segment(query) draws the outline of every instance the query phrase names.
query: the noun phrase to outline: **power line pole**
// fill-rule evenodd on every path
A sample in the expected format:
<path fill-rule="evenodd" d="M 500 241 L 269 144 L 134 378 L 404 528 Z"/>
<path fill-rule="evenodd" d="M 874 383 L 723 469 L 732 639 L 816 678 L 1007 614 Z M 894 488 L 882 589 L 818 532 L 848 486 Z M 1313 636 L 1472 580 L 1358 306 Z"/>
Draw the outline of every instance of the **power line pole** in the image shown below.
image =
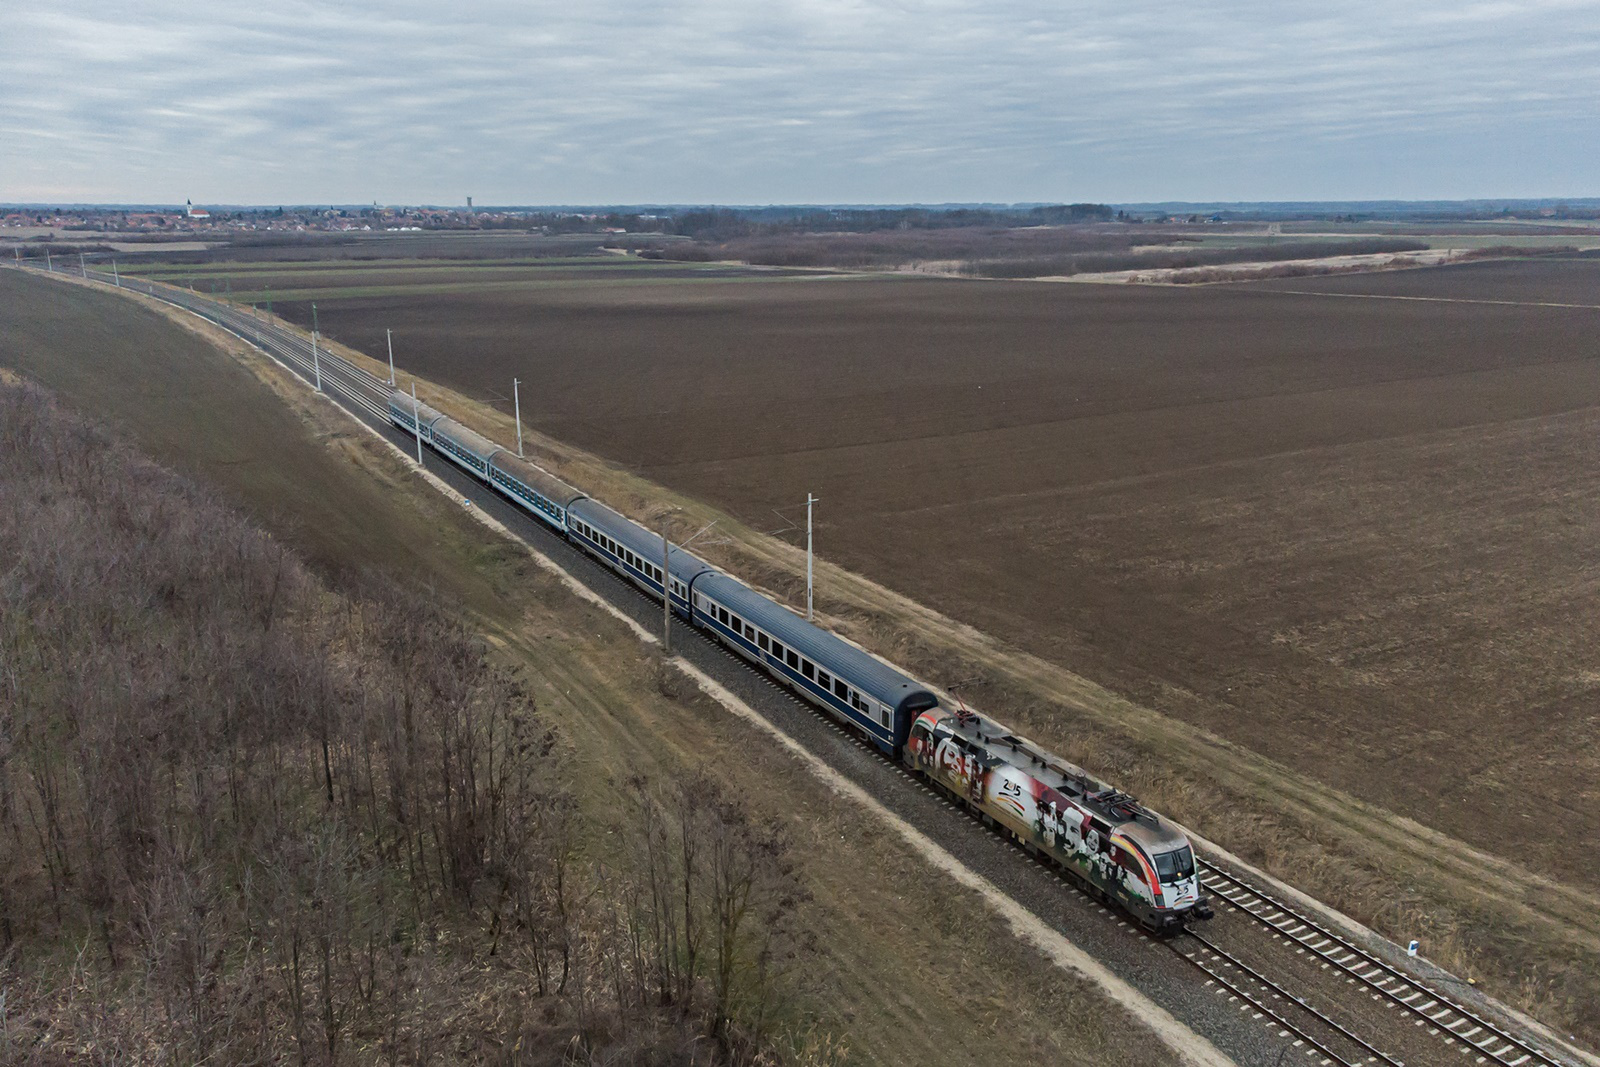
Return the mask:
<path fill-rule="evenodd" d="M 523 440 L 520 419 L 519 379 L 514 378 L 514 404 L 517 434 L 518 452 L 519 458 L 524 458 Z"/>
<path fill-rule="evenodd" d="M 412 394 L 414 406 L 413 419 L 416 436 L 417 460 L 419 467 L 423 466 L 422 442 L 420 432 L 420 405 L 417 399 L 415 379 L 412 385 Z"/>
<path fill-rule="evenodd" d="M 662 581 L 664 613 L 663 622 L 663 658 L 671 658 L 671 619 L 670 580 L 670 543 L 668 539 L 669 518 L 663 517 L 661 531 L 663 558 L 663 577 Z"/>
<path fill-rule="evenodd" d="M 386 328 L 386 340 L 388 351 L 388 357 L 391 373 L 389 384 L 393 387 L 396 382 L 395 370 L 392 343 L 392 331 Z"/>
<path fill-rule="evenodd" d="M 807 620 L 811 621 L 813 617 L 813 526 L 812 519 L 813 505 L 820 500 L 808 492 L 807 509 L 807 560 L 806 575 L 807 597 Z"/>
<path fill-rule="evenodd" d="M 312 302 L 313 320 L 312 355 L 316 382 L 316 388 L 319 393 L 323 391 L 318 354 L 318 334 L 316 305 Z"/>

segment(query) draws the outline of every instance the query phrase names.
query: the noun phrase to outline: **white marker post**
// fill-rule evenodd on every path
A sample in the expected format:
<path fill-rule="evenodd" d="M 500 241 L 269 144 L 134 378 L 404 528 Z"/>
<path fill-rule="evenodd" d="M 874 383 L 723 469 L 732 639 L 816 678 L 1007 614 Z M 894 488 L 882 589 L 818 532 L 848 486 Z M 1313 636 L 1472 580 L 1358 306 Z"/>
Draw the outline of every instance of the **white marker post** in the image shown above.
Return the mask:
<path fill-rule="evenodd" d="M 396 382 L 395 370 L 392 346 L 392 334 L 390 330 L 386 328 L 386 340 L 388 351 L 388 357 L 391 373 L 389 384 L 393 387 Z"/>
<path fill-rule="evenodd" d="M 86 267 L 84 257 L 84 253 L 80 251 L 78 255 L 80 262 L 80 277 L 86 280 L 87 278 Z"/>
<path fill-rule="evenodd" d="M 416 394 L 415 379 L 412 384 L 412 393 L 414 405 L 413 416 L 417 450 L 417 460 L 419 467 L 423 466 L 422 443 L 420 433 L 420 406 Z"/>
<path fill-rule="evenodd" d="M 114 281 L 116 288 L 121 288 L 120 277 L 115 259 L 114 259 L 112 263 L 113 269 Z"/>
<path fill-rule="evenodd" d="M 514 391 L 514 405 L 517 435 L 518 453 L 519 458 L 525 458 L 524 453 L 522 433 L 520 421 L 519 381 L 515 377 L 513 381 Z"/>
<path fill-rule="evenodd" d="M 807 595 L 807 620 L 811 621 L 813 617 L 813 532 L 812 516 L 813 504 L 820 501 L 808 492 L 807 509 L 807 566 L 806 573 Z"/>
<path fill-rule="evenodd" d="M 318 357 L 318 335 L 316 305 L 312 303 L 313 319 L 312 355 L 316 382 L 316 389 L 319 393 L 323 391 L 322 381 L 320 373 L 320 365 Z"/>
<path fill-rule="evenodd" d="M 49 249 L 46 247 L 47 272 L 53 273 L 53 263 Z"/>

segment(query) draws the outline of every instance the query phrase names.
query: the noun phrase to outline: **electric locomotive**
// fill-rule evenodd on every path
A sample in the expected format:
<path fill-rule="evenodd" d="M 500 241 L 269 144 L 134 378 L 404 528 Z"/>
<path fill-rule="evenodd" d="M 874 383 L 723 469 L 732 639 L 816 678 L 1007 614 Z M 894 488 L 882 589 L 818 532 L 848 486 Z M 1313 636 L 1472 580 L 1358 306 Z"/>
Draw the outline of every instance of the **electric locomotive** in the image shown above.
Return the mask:
<path fill-rule="evenodd" d="M 909 767 L 980 814 L 986 823 L 1003 828 L 1032 853 L 1054 861 L 1101 899 L 1117 904 L 1155 933 L 1176 933 L 1191 919 L 1208 919 L 1213 912 L 1201 893 L 1192 849 L 1186 835 L 1126 794 L 1107 787 L 1030 742 L 973 713 L 939 708 L 924 712 L 914 723 L 902 758 Z"/>

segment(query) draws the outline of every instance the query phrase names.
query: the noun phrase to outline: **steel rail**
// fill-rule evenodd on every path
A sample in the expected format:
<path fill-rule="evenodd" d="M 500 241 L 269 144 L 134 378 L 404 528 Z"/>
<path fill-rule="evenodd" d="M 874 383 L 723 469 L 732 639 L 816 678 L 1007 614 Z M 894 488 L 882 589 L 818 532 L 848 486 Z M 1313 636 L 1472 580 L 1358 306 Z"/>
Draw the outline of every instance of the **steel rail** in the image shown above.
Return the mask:
<path fill-rule="evenodd" d="M 271 356 L 309 384 L 314 384 L 315 371 L 310 342 L 276 324 L 266 323 L 229 306 L 164 284 L 159 289 L 150 282 L 124 282 L 120 288 L 131 289 L 185 310 L 217 325 Z M 324 387 L 332 386 L 372 415 L 387 420 L 387 384 L 341 357 L 318 349 L 315 363 L 322 365 Z M 380 386 L 385 403 L 377 403 Z"/>
<path fill-rule="evenodd" d="M 1296 1038 L 1296 1045 L 1307 1045 L 1311 1051 L 1321 1055 L 1323 1064 L 1336 1063 L 1343 1067 L 1359 1067 L 1322 1042 L 1312 1036 L 1300 1027 L 1284 1018 L 1279 1012 L 1224 975 L 1199 957 L 1179 951 L 1178 955 L 1204 974 L 1216 985 L 1258 1012 L 1270 1018 L 1281 1030 Z M 1250 975 L 1262 981 L 1257 975 Z"/>
<path fill-rule="evenodd" d="M 1215 956 L 1243 973 L 1279 997 L 1293 1004 L 1339 1034 L 1366 1054 L 1368 1063 L 1378 1061 L 1393 1067 L 1404 1067 L 1404 1063 L 1389 1055 L 1298 995 L 1292 993 L 1258 969 L 1249 965 L 1197 932 L 1186 931 L 1188 937 L 1196 941 Z M 1184 952 L 1181 941 L 1175 940 L 1169 943 L 1174 950 L 1216 978 L 1216 972 L 1204 964 L 1198 955 Z M 1269 1009 L 1268 1013 L 1287 1028 L 1289 1024 L 1278 1014 Z M 1297 1029 L 1291 1028 L 1299 1037 L 1305 1035 Z"/>
<path fill-rule="evenodd" d="M 1440 1036 L 1505 1067 L 1567 1067 L 1571 1066 L 1524 1040 L 1511 1036 L 1504 1029 L 1323 925 L 1253 885 L 1207 861 L 1197 860 L 1205 886 L 1238 910 L 1356 980 L 1392 1004 L 1415 1015 Z"/>

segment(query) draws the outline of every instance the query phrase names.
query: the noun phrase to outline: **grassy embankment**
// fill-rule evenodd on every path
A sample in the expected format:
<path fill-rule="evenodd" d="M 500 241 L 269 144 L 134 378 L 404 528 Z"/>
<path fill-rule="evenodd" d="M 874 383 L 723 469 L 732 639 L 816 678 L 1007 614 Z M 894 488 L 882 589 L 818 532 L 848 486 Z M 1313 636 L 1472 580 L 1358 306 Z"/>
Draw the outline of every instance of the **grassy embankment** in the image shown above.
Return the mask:
<path fill-rule="evenodd" d="M 1064 977 L 1019 943 L 971 895 L 956 888 L 755 734 L 697 695 L 662 696 L 655 671 L 633 637 L 609 615 L 577 599 L 516 546 L 489 532 L 420 484 L 399 458 L 265 360 L 206 326 L 179 331 L 161 314 L 114 295 L 4 272 L 0 274 L 0 362 L 41 382 L 79 410 L 116 422 L 158 460 L 207 483 L 293 545 L 324 575 L 375 567 L 463 612 L 493 645 L 570 747 L 571 781 L 589 829 L 580 846 L 586 862 L 603 859 L 618 810 L 618 784 L 631 775 L 708 777 L 787 827 L 810 899 L 803 916 L 821 954 L 800 975 L 784 1020 L 791 1030 L 839 1034 L 862 1063 L 972 1062 L 1010 1054 L 1073 1063 L 1161 1063 L 1171 1056 L 1086 985 Z M 231 350 L 237 362 L 218 358 L 215 344 Z"/>

